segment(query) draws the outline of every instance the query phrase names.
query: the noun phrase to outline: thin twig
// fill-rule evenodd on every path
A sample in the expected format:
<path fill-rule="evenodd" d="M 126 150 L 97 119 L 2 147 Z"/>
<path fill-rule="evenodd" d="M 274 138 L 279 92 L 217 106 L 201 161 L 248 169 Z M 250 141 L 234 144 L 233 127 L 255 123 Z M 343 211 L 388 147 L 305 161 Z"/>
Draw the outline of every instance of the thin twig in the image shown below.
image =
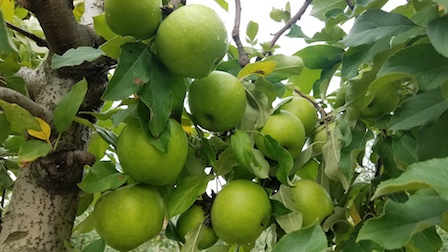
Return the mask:
<path fill-rule="evenodd" d="M 235 0 L 235 14 L 234 27 L 232 33 L 232 37 L 235 42 L 238 49 L 239 59 L 238 61 L 239 65 L 243 67 L 249 63 L 249 58 L 246 51 L 245 51 L 243 46 L 239 35 L 240 31 L 241 15 L 241 11 L 242 9 L 240 0 Z"/>
<path fill-rule="evenodd" d="M 306 99 L 313 104 L 313 105 L 319 113 L 321 115 L 321 119 L 325 122 L 324 123 L 328 120 L 328 115 L 326 111 L 315 101 L 302 92 L 296 88 L 294 88 L 294 92 L 296 93 L 300 96 Z"/>
<path fill-rule="evenodd" d="M 10 88 L 0 87 L 0 99 L 10 103 L 15 103 L 22 107 L 28 111 L 34 116 L 42 119 L 51 125 L 53 118 L 53 113 L 49 110 L 41 106 L 29 98 L 22 94 Z"/>
<path fill-rule="evenodd" d="M 353 0 L 346 0 L 346 2 L 348 6 L 351 10 L 353 10 L 355 6 L 353 2 L 351 1 Z"/>
<path fill-rule="evenodd" d="M 312 0 L 306 0 L 305 2 L 298 12 L 286 23 L 284 27 L 283 27 L 276 33 L 275 33 L 273 38 L 270 43 L 270 48 L 273 48 L 277 41 L 285 31 L 286 31 L 302 17 L 310 4 L 311 4 Z"/>
<path fill-rule="evenodd" d="M 6 22 L 7 27 L 29 38 L 34 41 L 35 41 L 38 46 L 45 47 L 49 48 L 48 44 L 46 40 L 39 37 L 16 26 L 8 22 Z"/>
<path fill-rule="evenodd" d="M 185 5 L 186 5 L 186 0 L 170 0 L 167 4 L 161 7 L 163 15 L 166 16 L 168 16 L 170 14 L 179 7 L 180 4 Z"/>

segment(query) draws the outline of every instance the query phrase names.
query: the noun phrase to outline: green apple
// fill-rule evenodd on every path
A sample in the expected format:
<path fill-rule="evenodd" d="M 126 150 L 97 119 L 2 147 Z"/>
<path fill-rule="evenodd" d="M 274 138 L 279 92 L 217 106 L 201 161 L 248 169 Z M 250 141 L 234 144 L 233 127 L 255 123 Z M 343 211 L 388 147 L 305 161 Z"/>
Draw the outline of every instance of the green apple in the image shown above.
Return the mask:
<path fill-rule="evenodd" d="M 237 78 L 227 72 L 219 71 L 214 71 L 204 78 L 196 79 L 190 86 L 188 96 L 189 107 L 192 115 L 200 126 L 210 131 L 219 132 L 225 131 L 233 128 L 240 122 L 244 115 L 246 108 L 246 93 L 243 85 Z"/>
<path fill-rule="evenodd" d="M 188 153 L 188 141 L 185 133 L 179 123 L 173 119 L 169 119 L 167 126 L 170 132 L 170 138 L 168 144 L 166 153 L 162 152 L 149 142 L 138 120 L 132 121 L 123 129 L 118 138 L 116 152 L 123 170 L 135 181 L 154 185 L 165 185 L 175 183 L 185 164 Z"/>
<path fill-rule="evenodd" d="M 304 97 L 298 96 L 288 97 L 284 98 L 284 103 L 277 109 L 285 110 L 290 112 L 300 119 L 305 129 L 306 135 L 308 135 L 315 129 L 317 121 L 317 113 L 316 109 L 312 103 Z"/>
<path fill-rule="evenodd" d="M 213 203 L 211 213 L 211 219 L 213 228 L 218 237 L 227 243 L 232 244 L 244 245 L 255 241 L 261 233 L 267 226 L 271 217 L 272 211 L 270 200 L 267 193 L 260 185 L 248 180 L 233 180 L 224 186 L 217 195 Z"/>
<path fill-rule="evenodd" d="M 322 149 L 324 145 L 327 141 L 327 131 L 323 125 L 322 125 L 315 130 L 311 136 L 310 139 L 312 146 L 312 150 L 314 154 L 319 155 L 322 153 Z M 335 122 L 333 122 L 328 124 L 328 130 L 332 131 L 333 130 L 335 126 Z"/>
<path fill-rule="evenodd" d="M 399 90 L 396 85 L 387 86 L 376 92 L 370 104 L 365 108 L 360 111 L 361 117 L 368 119 L 376 119 L 390 112 L 397 107 L 400 102 L 400 95 Z"/>
<path fill-rule="evenodd" d="M 110 29 L 117 34 L 123 36 L 132 36 L 139 39 L 147 39 L 155 35 L 158 27 L 162 20 L 162 14 L 161 9 L 162 5 L 161 0 L 104 0 L 104 10 L 106 22 Z"/>
<path fill-rule="evenodd" d="M 305 129 L 301 121 L 295 116 L 291 113 L 283 110 L 279 110 L 270 116 L 265 125 L 261 128 L 260 133 L 255 136 L 255 144 L 258 149 L 267 157 L 275 160 L 276 158 L 269 153 L 265 144 L 263 135 L 270 135 L 271 137 L 279 142 L 280 146 L 284 147 L 291 155 L 294 158 L 298 157 L 300 154 L 305 141 L 306 136 Z"/>
<path fill-rule="evenodd" d="M 198 205 L 193 205 L 186 211 L 180 215 L 177 221 L 176 227 L 176 231 L 180 238 L 183 243 L 185 243 L 185 235 L 190 231 L 194 229 L 199 225 L 203 225 L 202 228 L 202 236 L 199 238 L 198 249 L 202 250 L 210 247 L 216 243 L 220 239 L 216 235 L 213 229 L 210 225 L 203 223 L 206 218 L 206 214 L 202 207 Z"/>
<path fill-rule="evenodd" d="M 312 180 L 299 180 L 294 182 L 294 186 L 292 189 L 293 199 L 298 209 L 302 213 L 303 221 L 302 227 L 306 227 L 312 224 L 316 221 L 320 224 L 323 220 L 334 212 L 334 205 L 331 198 L 324 188 L 319 184 Z"/>
<path fill-rule="evenodd" d="M 198 4 L 190 4 L 176 10 L 163 20 L 158 29 L 155 41 L 157 56 L 166 67 L 179 76 L 186 77 L 202 78 L 207 76 L 215 67 L 224 56 L 227 51 L 228 42 L 226 29 L 223 22 L 215 11 L 208 7 Z"/>
<path fill-rule="evenodd" d="M 107 244 L 113 248 L 120 251 L 128 251 L 135 248 L 159 234 L 162 228 L 164 217 L 164 204 L 161 196 L 156 188 L 149 185 L 139 184 L 131 184 L 103 194 L 96 203 L 93 212 L 94 226 L 99 235 L 104 238 Z"/>
<path fill-rule="evenodd" d="M 311 159 L 300 167 L 300 168 L 294 173 L 302 179 L 307 179 L 316 180 L 319 170 L 319 162 L 315 159 L 313 158 Z"/>

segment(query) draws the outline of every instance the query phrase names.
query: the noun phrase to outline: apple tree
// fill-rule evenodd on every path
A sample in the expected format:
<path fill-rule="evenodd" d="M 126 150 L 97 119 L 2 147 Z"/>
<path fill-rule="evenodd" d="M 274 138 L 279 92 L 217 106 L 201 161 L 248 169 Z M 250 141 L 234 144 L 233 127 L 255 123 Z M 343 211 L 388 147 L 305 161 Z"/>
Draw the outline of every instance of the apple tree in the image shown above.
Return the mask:
<path fill-rule="evenodd" d="M 448 192 L 446 184 L 448 177 L 448 47 L 448 2 L 439 0 L 410 0 L 389 10 L 386 0 L 305 0 L 294 10 L 289 2 L 282 8 L 272 8 L 269 18 L 284 25 L 269 41 L 261 41 L 258 22 L 241 23 L 241 0 L 234 0 L 235 14 L 229 11 L 229 0 L 215 0 L 213 7 L 235 17 L 233 30 L 229 33 L 213 8 L 185 1 L 135 0 L 87 0 L 83 1 L 31 0 L 2 0 L 0 4 L 0 246 L 0 252 L 31 251 L 104 251 L 108 246 L 123 252 L 133 250 L 160 233 L 177 242 L 181 251 L 294 251 L 438 251 L 444 246 L 440 235 L 447 231 Z M 283 36 L 307 43 L 302 50 L 280 54 L 278 39 Z M 303 33 L 300 19 L 308 12 L 325 27 L 312 35 Z M 72 235 L 96 231 L 101 238 L 77 249 L 70 241 Z M 73 221 L 79 215 L 88 216 L 75 226 Z"/>

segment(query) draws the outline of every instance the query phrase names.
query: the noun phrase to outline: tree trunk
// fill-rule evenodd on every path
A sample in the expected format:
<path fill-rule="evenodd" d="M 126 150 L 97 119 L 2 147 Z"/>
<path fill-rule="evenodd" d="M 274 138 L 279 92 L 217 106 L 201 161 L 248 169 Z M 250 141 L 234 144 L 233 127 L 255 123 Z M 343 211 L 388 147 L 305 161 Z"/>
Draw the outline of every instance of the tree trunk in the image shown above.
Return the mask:
<path fill-rule="evenodd" d="M 57 149 L 45 157 L 39 159 L 21 168 L 13 189 L 11 201 L 7 208 L 3 221 L 3 226 L 0 232 L 0 252 L 25 252 L 29 251 L 38 252 L 65 251 L 64 241 L 70 240 L 78 202 L 79 190 L 76 184 L 82 180 L 83 167 L 94 163 L 93 155 L 86 152 L 90 138 L 91 131 L 84 126 L 73 123 L 72 127 L 62 136 Z M 31 99 L 47 113 L 41 116 L 32 114 L 46 119 L 51 126 L 52 120 L 48 120 L 48 111 L 53 111 L 58 103 L 70 90 L 72 86 L 85 76 L 88 82 L 89 89 L 82 106 L 82 110 L 96 110 L 101 106 L 100 97 L 105 87 L 107 70 L 104 66 L 104 58 L 102 64 L 90 63 L 88 67 L 84 65 L 74 68 L 65 68 L 63 72 L 50 69 L 49 62 L 44 63 L 41 67 L 35 70 L 22 68 L 17 74 L 26 81 Z M 36 15 L 44 31 L 50 52 L 49 59 L 53 53 L 63 54 L 68 49 L 80 46 L 91 46 L 96 47 L 101 43 L 102 39 L 94 33 L 90 27 L 78 24 L 72 13 L 71 0 L 17 0 L 17 2 Z M 92 5 L 84 7 L 91 13 L 102 13 L 97 9 L 102 7 L 102 0 L 89 0 L 85 2 Z M 56 130 L 52 127 L 52 136 L 57 136 Z M 82 17 L 86 20 L 91 23 L 92 18 Z M 95 68 L 98 64 L 103 67 Z"/>

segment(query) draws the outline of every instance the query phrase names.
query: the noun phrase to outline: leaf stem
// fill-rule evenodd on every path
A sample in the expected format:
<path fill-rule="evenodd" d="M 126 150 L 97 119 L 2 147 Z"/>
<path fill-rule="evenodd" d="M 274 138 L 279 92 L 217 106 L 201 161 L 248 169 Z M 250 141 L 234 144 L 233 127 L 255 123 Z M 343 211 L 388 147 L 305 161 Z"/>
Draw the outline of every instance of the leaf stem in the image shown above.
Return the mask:
<path fill-rule="evenodd" d="M 277 41 L 285 31 L 286 31 L 302 17 L 310 4 L 311 4 L 312 0 L 305 0 L 305 2 L 296 14 L 286 23 L 284 27 L 283 27 L 276 33 L 275 33 L 273 38 L 270 43 L 270 48 L 273 48 Z"/>

